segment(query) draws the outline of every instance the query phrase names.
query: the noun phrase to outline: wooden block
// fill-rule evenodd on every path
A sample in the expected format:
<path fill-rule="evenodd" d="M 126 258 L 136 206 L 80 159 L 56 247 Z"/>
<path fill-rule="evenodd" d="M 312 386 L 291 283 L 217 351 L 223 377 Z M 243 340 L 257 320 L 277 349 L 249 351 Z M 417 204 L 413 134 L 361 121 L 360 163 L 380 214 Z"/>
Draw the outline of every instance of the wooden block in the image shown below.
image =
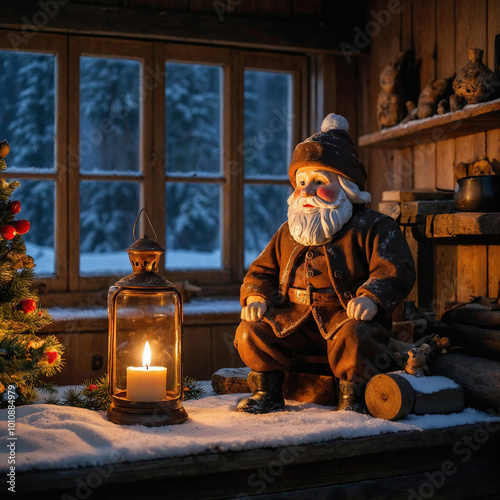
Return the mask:
<path fill-rule="evenodd" d="M 438 356 L 433 368 L 434 373 L 450 378 L 459 384 L 464 388 L 466 398 L 472 403 L 497 409 L 500 405 L 500 361 L 498 361 L 462 354 L 450 353 L 442 356 Z"/>
<path fill-rule="evenodd" d="M 458 212 L 449 214 L 437 214 L 433 216 L 428 215 L 426 225 L 426 238 L 438 238 L 459 236 L 486 235 L 496 235 L 500 234 L 500 213 L 464 212 Z"/>
<path fill-rule="evenodd" d="M 246 367 L 240 368 L 224 368 L 217 371 L 212 375 L 212 387 L 217 394 L 251 393 L 247 380 L 247 377 L 250 372 L 250 369 Z"/>
<path fill-rule="evenodd" d="M 283 392 L 284 398 L 297 401 L 320 404 L 327 406 L 333 406 L 337 404 L 338 398 L 333 376 L 292 371 L 286 371 L 283 387 Z"/>
<path fill-rule="evenodd" d="M 500 360 L 500 330 L 495 330 L 482 328 L 478 328 L 473 326 L 455 326 L 450 327 L 445 330 L 443 329 L 442 334 L 449 337 L 452 345 L 460 348 L 459 354 L 469 354 L 473 356 L 478 356 L 493 359 Z"/>
<path fill-rule="evenodd" d="M 393 219 L 397 221 L 398 220 L 401 213 L 401 206 L 399 202 L 380 202 L 378 205 L 378 211 L 393 218 Z"/>
<path fill-rule="evenodd" d="M 382 201 L 413 201 L 436 200 L 445 200 L 450 199 L 451 195 L 446 192 L 429 189 L 421 188 L 423 189 L 400 190 L 384 191 L 382 195 Z"/>
<path fill-rule="evenodd" d="M 421 201 L 406 201 L 401 203 L 401 217 L 414 217 L 418 215 L 424 215 L 442 213 L 450 213 L 454 211 L 453 200 L 423 200 Z"/>
<path fill-rule="evenodd" d="M 365 398 L 368 409 L 372 416 L 388 420 L 398 420 L 411 413 L 419 415 L 449 413 L 462 411 L 464 407 L 464 400 L 463 389 L 455 383 L 442 377 L 417 377 L 400 372 L 394 372 L 385 374 L 379 374 L 375 376 L 368 382 L 365 393 Z"/>
<path fill-rule="evenodd" d="M 337 393 L 333 376 L 316 373 L 310 373 L 294 371 L 285 371 L 285 377 L 283 385 L 283 394 L 285 399 L 289 399 L 297 401 L 320 404 L 328 406 L 332 406 L 337 404 Z M 247 380 L 247 376 L 251 369 L 246 368 L 224 368 L 219 370 L 212 375 L 212 387 L 217 394 L 225 394 L 246 393 L 251 392 Z"/>

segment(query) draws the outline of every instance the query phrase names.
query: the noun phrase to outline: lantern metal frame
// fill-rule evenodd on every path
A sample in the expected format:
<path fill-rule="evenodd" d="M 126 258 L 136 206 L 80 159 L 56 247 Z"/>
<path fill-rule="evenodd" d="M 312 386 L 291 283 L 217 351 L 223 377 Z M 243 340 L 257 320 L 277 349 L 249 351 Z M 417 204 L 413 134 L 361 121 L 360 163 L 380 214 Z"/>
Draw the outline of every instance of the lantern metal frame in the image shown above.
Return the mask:
<path fill-rule="evenodd" d="M 108 420 L 118 424 L 127 425 L 141 424 L 152 427 L 184 423 L 189 416 L 181 403 L 183 396 L 182 350 L 183 322 L 182 296 L 173 284 L 157 273 L 159 260 L 164 250 L 156 241 L 157 237 L 146 210 L 142 208 L 133 227 L 134 242 L 127 250 L 133 269 L 133 273 L 122 278 L 109 288 L 108 295 L 108 316 L 109 320 L 108 343 L 108 387 L 111 403 L 107 411 Z M 116 384 L 117 354 L 116 342 L 117 338 L 117 319 L 118 299 L 127 294 L 144 298 L 153 297 L 161 297 L 161 294 L 173 294 L 175 307 L 174 320 L 176 324 L 175 343 L 173 357 L 176 369 L 173 376 L 179 380 L 180 386 L 177 393 L 166 391 L 165 398 L 161 401 L 144 402 L 127 399 L 125 390 L 115 391 Z M 146 235 L 140 239 L 135 238 L 135 230 L 142 213 L 144 213 L 155 235 L 155 241 L 149 239 Z"/>

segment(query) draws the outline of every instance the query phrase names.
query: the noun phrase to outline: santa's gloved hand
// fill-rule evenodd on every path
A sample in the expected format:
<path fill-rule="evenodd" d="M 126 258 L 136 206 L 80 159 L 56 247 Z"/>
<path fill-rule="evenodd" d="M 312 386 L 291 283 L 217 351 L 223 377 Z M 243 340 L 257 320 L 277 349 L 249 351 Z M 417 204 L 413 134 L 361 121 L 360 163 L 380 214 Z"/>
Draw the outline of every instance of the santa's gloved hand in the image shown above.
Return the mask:
<path fill-rule="evenodd" d="M 247 305 L 242 309 L 241 315 L 241 319 L 247 321 L 257 322 L 261 320 L 263 316 L 267 309 L 267 304 L 265 299 L 259 296 L 249 296 L 246 301 Z"/>
<path fill-rule="evenodd" d="M 378 311 L 378 307 L 375 301 L 367 296 L 360 296 L 350 300 L 347 306 L 347 315 L 352 319 L 365 321 L 369 321 L 374 318 Z"/>

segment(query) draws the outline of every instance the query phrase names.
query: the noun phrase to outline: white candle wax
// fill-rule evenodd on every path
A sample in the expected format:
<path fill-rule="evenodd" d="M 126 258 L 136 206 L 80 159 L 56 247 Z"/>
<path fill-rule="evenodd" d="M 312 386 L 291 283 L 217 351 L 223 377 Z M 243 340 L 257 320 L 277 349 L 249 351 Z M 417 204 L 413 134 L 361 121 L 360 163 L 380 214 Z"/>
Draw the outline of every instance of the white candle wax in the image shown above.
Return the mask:
<path fill-rule="evenodd" d="M 145 402 L 160 401 L 164 399 L 166 395 L 166 380 L 167 368 L 158 366 L 140 367 L 133 367 L 127 367 L 127 399 L 140 402 Z"/>

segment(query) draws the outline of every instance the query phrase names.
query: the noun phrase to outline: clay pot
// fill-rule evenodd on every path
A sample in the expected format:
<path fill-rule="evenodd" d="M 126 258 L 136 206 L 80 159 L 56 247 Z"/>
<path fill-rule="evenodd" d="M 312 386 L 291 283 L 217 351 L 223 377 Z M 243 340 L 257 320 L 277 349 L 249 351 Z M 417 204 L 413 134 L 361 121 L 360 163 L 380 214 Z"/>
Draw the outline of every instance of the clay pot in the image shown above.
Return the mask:
<path fill-rule="evenodd" d="M 453 89 L 456 95 L 466 100 L 467 104 L 474 104 L 494 99 L 497 86 L 497 79 L 493 71 L 482 63 L 483 50 L 479 49 L 468 49 L 468 56 L 469 61 L 458 73 L 453 83 Z"/>
<path fill-rule="evenodd" d="M 457 210 L 469 212 L 500 212 L 500 175 L 481 175 L 461 178 L 456 181 L 458 185 L 455 191 L 454 198 L 454 205 Z"/>

